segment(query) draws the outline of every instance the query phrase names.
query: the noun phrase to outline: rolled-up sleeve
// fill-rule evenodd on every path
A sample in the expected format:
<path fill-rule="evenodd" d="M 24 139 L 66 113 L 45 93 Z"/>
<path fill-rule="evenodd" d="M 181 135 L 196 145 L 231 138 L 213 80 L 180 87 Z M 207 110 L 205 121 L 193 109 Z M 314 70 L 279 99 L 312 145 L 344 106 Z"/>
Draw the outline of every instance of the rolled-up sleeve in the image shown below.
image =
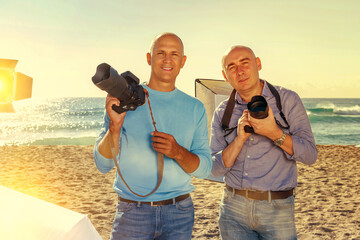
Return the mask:
<path fill-rule="evenodd" d="M 294 155 L 292 156 L 287 154 L 288 158 L 289 159 L 304 163 L 310 165 L 316 162 L 318 152 L 316 146 L 314 137 L 311 128 L 310 122 L 305 108 L 300 98 L 297 93 L 290 91 L 288 96 L 284 97 L 284 101 L 288 102 L 292 102 L 294 104 L 286 104 L 283 111 L 288 111 L 287 116 L 290 127 L 289 131 L 292 137 L 293 141 L 293 147 Z"/>
<path fill-rule="evenodd" d="M 191 146 L 190 152 L 197 155 L 199 157 L 200 163 L 198 167 L 194 172 L 189 174 L 197 178 L 206 178 L 210 173 L 212 167 L 212 163 L 209 145 L 208 139 L 207 118 L 205 108 L 201 102 L 201 108 L 198 112 L 200 117 L 197 123 L 194 135 Z"/>
<path fill-rule="evenodd" d="M 219 107 L 214 114 L 212 121 L 211 134 L 210 146 L 212 158 L 213 165 L 212 166 L 212 170 L 211 172 L 214 177 L 221 177 L 226 173 L 232 168 L 226 168 L 224 165 L 223 159 L 222 158 L 222 154 L 223 150 L 227 147 L 227 144 L 224 137 L 223 138 L 224 132 L 221 126 L 221 119 L 220 112 L 222 108 L 220 107 Z"/>
<path fill-rule="evenodd" d="M 96 166 L 100 172 L 105 173 L 109 172 L 115 165 L 113 159 L 109 159 L 102 156 L 99 151 L 98 148 L 98 146 L 100 142 L 103 138 L 108 130 L 109 122 L 109 118 L 106 112 L 105 111 L 104 118 L 104 123 L 102 127 L 101 132 L 94 146 L 94 148 L 93 153 Z"/>

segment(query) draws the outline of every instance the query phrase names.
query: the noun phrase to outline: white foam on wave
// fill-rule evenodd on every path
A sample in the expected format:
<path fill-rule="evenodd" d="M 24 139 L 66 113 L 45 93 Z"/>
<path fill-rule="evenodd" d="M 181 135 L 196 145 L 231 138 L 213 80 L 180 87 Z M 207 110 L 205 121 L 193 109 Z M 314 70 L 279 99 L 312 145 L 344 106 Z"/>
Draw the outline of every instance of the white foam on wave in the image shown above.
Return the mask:
<path fill-rule="evenodd" d="M 334 112 L 335 114 L 344 115 L 360 115 L 360 106 L 358 105 L 354 105 L 356 106 L 346 107 L 336 107 L 334 108 Z"/>
<path fill-rule="evenodd" d="M 337 107 L 332 103 L 319 103 L 317 104 L 316 104 L 315 108 L 326 109 L 334 109 Z"/>

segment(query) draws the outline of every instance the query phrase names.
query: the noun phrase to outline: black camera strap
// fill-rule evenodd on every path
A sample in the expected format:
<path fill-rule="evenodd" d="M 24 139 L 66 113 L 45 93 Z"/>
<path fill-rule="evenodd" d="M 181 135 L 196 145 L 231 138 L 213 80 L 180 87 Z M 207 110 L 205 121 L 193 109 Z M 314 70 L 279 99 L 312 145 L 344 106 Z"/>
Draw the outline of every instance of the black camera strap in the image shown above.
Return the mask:
<path fill-rule="evenodd" d="M 236 91 L 234 88 L 228 100 L 227 106 L 226 106 L 222 120 L 222 127 L 224 131 L 231 131 L 231 132 L 225 135 L 225 136 L 231 133 L 236 127 L 232 128 L 229 128 L 229 124 L 232 114 L 235 105 L 236 99 L 235 100 Z M 275 119 L 276 123 L 282 128 L 287 129 L 290 127 L 282 111 L 281 99 L 279 94 L 278 92 L 273 85 L 268 82 L 266 82 L 270 90 L 274 96 L 276 100 L 276 104 L 280 112 L 281 117 L 284 121 L 287 126 L 283 126 L 277 119 Z"/>
<path fill-rule="evenodd" d="M 142 197 L 146 197 L 154 193 L 159 187 L 162 181 L 163 176 L 164 162 L 164 154 L 158 152 L 157 154 L 158 164 L 158 179 L 156 187 L 149 193 L 145 195 L 141 195 L 133 191 L 126 182 L 122 175 L 120 171 L 120 168 L 117 161 L 114 143 L 110 137 L 109 140 L 111 149 L 112 157 L 116 167 L 119 175 L 126 186 L 130 191 L 132 193 L 137 196 Z M 149 98 L 149 94 L 147 90 L 145 88 L 144 91 L 147 98 L 151 116 L 155 130 L 157 132 L 156 123 L 154 120 L 152 111 Z"/>
<path fill-rule="evenodd" d="M 287 126 L 283 126 L 275 117 L 275 120 L 278 126 L 285 129 L 289 129 L 290 126 L 289 125 L 287 121 L 283 112 L 282 111 L 282 107 L 281 100 L 280 96 L 278 92 L 273 85 L 268 82 L 267 83 L 267 84 L 270 90 L 274 96 L 275 97 L 277 106 L 280 113 L 279 113 L 281 117 L 284 121 L 286 125 Z"/>
<path fill-rule="evenodd" d="M 222 128 L 225 130 L 229 128 L 229 124 L 232 114 L 235 104 L 236 99 L 235 101 L 236 90 L 234 88 L 230 96 L 226 107 L 225 110 L 222 120 Z"/>

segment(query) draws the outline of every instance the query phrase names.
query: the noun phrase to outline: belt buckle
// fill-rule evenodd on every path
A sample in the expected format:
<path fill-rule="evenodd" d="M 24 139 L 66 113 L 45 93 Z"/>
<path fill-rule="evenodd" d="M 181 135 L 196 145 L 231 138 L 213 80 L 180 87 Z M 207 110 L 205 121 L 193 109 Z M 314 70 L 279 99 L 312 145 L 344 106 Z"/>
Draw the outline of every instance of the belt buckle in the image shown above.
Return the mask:
<path fill-rule="evenodd" d="M 247 189 L 245 191 L 245 197 L 249 200 L 258 200 L 260 199 L 250 197 L 249 194 L 250 193 L 254 193 L 255 195 L 258 191 L 259 192 L 261 191 Z"/>
<path fill-rule="evenodd" d="M 245 197 L 249 200 L 257 200 L 248 196 L 249 191 L 247 188 L 245 191 Z"/>
<path fill-rule="evenodd" d="M 156 202 L 151 202 L 150 204 L 152 207 L 155 206 L 161 206 L 155 203 Z"/>

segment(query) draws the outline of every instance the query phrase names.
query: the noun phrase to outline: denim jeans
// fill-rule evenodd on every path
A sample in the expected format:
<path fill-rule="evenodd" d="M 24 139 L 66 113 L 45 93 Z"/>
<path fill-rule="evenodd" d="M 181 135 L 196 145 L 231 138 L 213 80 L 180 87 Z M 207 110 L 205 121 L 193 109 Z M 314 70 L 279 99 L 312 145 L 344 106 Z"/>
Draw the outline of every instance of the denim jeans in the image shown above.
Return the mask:
<path fill-rule="evenodd" d="M 270 239 L 282 239 L 290 240 L 297 239 L 294 212 L 294 196 L 284 199 L 271 200 L 271 202 L 259 200 L 250 200 L 242 196 L 234 194 L 225 188 L 223 194 L 223 198 L 220 204 L 220 212 L 219 221 L 220 233 L 223 240 L 237 240 Z"/>
<path fill-rule="evenodd" d="M 117 240 L 122 239 L 131 240 L 135 239 L 148 240 L 187 240 L 191 239 L 194 222 L 194 206 L 191 197 L 178 202 L 174 205 L 156 206 L 145 204 L 130 203 L 119 201 L 117 205 L 117 209 L 114 220 L 111 235 L 111 240 Z"/>

